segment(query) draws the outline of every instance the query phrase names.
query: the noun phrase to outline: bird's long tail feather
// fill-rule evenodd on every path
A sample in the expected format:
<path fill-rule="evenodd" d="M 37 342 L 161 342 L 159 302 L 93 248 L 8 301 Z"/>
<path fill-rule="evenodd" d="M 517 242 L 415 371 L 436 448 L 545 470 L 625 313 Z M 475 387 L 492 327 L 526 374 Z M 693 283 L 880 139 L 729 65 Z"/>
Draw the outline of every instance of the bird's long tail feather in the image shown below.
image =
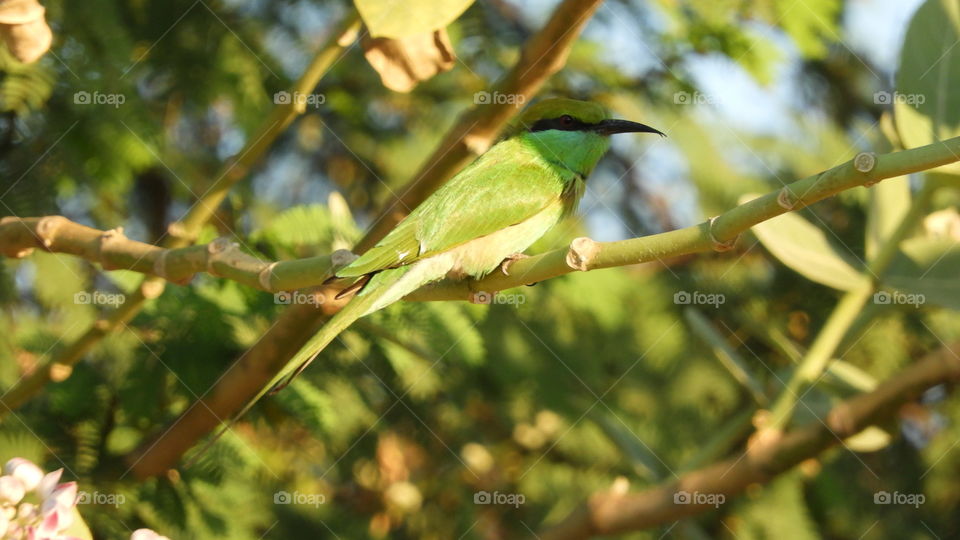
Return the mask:
<path fill-rule="evenodd" d="M 190 466 L 200 456 L 201 456 L 264 396 L 286 386 L 290 380 L 301 372 L 341 333 L 361 317 L 395 302 L 421 286 L 444 276 L 450 266 L 442 261 L 425 261 L 412 265 L 383 271 L 373 276 L 361 292 L 327 322 L 276 374 L 242 409 L 223 425 L 220 429 L 186 465 Z"/>

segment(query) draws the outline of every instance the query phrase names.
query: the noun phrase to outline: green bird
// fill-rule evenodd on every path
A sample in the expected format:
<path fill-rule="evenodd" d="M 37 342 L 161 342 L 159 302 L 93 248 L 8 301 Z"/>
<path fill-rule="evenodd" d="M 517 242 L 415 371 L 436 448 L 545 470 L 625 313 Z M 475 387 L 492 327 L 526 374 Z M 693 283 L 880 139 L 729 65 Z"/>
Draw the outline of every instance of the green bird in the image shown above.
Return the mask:
<path fill-rule="evenodd" d="M 610 146 L 609 135 L 630 132 L 663 133 L 644 124 L 610 118 L 603 107 L 595 103 L 566 99 L 546 99 L 528 107 L 501 140 L 425 200 L 374 247 L 335 273 L 334 280 L 354 280 L 337 298 L 357 292 L 350 302 L 321 328 L 236 417 L 241 416 L 266 393 L 284 386 L 306 367 L 338 335 L 359 318 L 390 305 L 428 283 L 448 277 L 479 279 L 500 267 L 507 260 L 514 259 L 562 219 L 575 210 L 585 190 L 586 179 Z"/>

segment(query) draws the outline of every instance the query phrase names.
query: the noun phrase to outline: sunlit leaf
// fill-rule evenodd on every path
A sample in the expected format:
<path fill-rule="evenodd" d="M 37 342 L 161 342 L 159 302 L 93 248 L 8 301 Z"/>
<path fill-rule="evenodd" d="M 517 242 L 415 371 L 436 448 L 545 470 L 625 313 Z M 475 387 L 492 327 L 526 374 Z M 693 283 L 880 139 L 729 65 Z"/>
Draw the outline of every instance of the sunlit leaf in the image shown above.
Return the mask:
<path fill-rule="evenodd" d="M 355 0 L 355 4 L 372 37 L 401 38 L 431 32 L 445 27 L 457 18 L 472 4 L 473 0 Z"/>
<path fill-rule="evenodd" d="M 843 250 L 828 239 L 826 233 L 795 213 L 787 213 L 754 226 L 752 230 L 767 249 L 785 265 L 811 280 L 841 290 L 851 290 L 862 282 L 863 278 L 856 269 L 857 263 L 850 260 Z"/>
<path fill-rule="evenodd" d="M 455 56 L 445 29 L 395 39 L 385 38 L 366 38 L 362 40 L 365 56 L 372 67 L 379 73 L 382 83 L 388 88 L 397 92 L 409 92 L 419 83 L 453 67 Z"/>
<path fill-rule="evenodd" d="M 913 148 L 960 135 L 960 93 L 955 91 L 960 84 L 960 48 L 955 46 L 960 39 L 960 4 L 954 1 L 938 0 L 927 0 L 917 11 L 910 23 L 904 40 L 896 82 L 896 93 L 878 92 L 873 99 L 883 105 L 893 104 L 897 129 L 905 148 Z M 956 163 L 939 168 L 944 172 L 960 173 L 960 164 Z"/>
<path fill-rule="evenodd" d="M 867 220 L 866 243 L 866 252 L 868 260 L 872 260 L 882 245 L 892 234 L 910 207 L 911 196 L 908 177 L 904 176 L 886 180 L 869 189 L 869 208 Z"/>

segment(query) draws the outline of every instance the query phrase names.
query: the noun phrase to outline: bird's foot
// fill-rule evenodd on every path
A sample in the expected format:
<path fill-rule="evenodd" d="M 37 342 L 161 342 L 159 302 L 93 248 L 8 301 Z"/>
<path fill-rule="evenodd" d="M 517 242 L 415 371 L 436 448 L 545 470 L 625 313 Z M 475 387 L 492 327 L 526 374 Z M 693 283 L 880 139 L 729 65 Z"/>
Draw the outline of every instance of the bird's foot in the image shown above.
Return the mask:
<path fill-rule="evenodd" d="M 501 271 L 504 275 L 509 276 L 509 268 L 515 261 L 531 257 L 530 256 L 522 253 L 517 252 L 507 256 L 501 263 L 500 268 Z"/>

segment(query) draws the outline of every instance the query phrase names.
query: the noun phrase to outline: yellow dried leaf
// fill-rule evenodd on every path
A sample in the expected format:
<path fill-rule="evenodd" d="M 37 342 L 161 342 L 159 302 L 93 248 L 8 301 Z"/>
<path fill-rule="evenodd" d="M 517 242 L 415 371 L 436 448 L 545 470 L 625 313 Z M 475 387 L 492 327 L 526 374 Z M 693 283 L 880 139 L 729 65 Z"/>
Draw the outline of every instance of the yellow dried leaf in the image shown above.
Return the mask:
<path fill-rule="evenodd" d="M 49 49 L 52 42 L 52 31 L 44 19 L 45 9 L 35 0 L 0 0 L 0 36 L 13 55 L 21 62 L 28 63 L 36 61 Z"/>
<path fill-rule="evenodd" d="M 445 28 L 433 32 L 397 39 L 365 37 L 362 42 L 365 56 L 370 64 L 379 74 L 383 83 L 387 88 L 399 92 L 409 92 L 421 81 L 426 80 L 437 74 L 448 70 L 453 66 L 455 57 Z"/>

